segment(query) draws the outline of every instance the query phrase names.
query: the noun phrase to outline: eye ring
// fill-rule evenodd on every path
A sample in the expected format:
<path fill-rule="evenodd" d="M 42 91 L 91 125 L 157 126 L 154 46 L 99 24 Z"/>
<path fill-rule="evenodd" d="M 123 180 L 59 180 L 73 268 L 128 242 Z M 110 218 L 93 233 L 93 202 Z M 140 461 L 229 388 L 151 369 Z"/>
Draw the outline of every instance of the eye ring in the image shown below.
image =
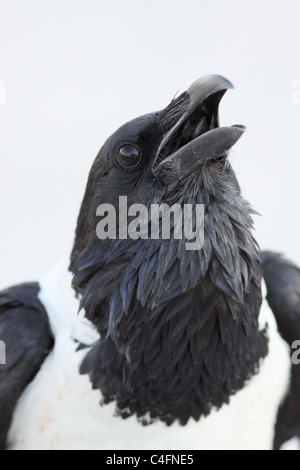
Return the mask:
<path fill-rule="evenodd" d="M 137 146 L 128 142 L 121 145 L 118 151 L 118 161 L 120 165 L 126 168 L 134 168 L 138 166 L 141 160 L 141 155 L 140 151 Z"/>

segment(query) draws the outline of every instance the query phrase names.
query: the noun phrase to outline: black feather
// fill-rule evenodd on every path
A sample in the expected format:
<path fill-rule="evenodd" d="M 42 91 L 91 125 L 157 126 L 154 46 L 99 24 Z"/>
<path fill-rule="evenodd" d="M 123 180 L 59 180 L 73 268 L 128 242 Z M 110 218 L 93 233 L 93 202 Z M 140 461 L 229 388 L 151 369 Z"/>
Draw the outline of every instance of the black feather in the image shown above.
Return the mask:
<path fill-rule="evenodd" d="M 7 435 L 11 422 L 14 410 L 17 402 L 26 387 L 33 379 L 38 372 L 44 360 L 53 346 L 53 340 L 48 321 L 47 313 L 38 298 L 39 286 L 36 282 L 13 287 L 0 293 L 0 339 L 6 343 L 6 365 L 0 365 L 0 449 L 4 449 L 7 444 Z"/>
<path fill-rule="evenodd" d="M 294 264 L 279 254 L 270 252 L 263 252 L 261 257 L 262 261 L 263 272 L 267 287 L 267 299 L 275 315 L 279 330 L 282 336 L 292 349 L 293 342 L 300 339 L 300 269 Z M 274 443 L 274 447 L 277 451 L 283 443 L 295 437 L 300 437 L 300 408 L 299 404 L 300 390 L 300 367 L 292 362 L 292 368 L 291 383 L 288 393 L 279 410 L 276 426 Z M 291 356 L 294 351 L 291 349 Z"/>
<path fill-rule="evenodd" d="M 265 332 L 258 329 L 258 317 L 261 305 L 261 272 L 258 247 L 252 235 L 252 208 L 243 199 L 234 173 L 227 160 L 204 164 L 174 184 L 171 173 L 166 181 L 156 178 L 152 171 L 162 139 L 181 117 L 189 103 L 189 96 L 185 93 L 162 112 L 144 116 L 125 125 L 110 138 L 101 150 L 91 171 L 85 196 L 79 217 L 71 264 L 74 275 L 73 284 L 78 294 L 82 295 L 81 305 L 87 316 L 96 326 L 103 339 L 86 357 L 80 372 L 89 374 L 94 388 L 100 388 L 105 404 L 115 400 L 118 414 L 125 418 L 133 414 L 142 418 L 148 412 L 152 421 L 158 418 L 170 426 L 176 419 L 184 425 L 191 417 L 197 419 L 229 401 L 231 395 L 241 389 L 249 378 L 257 372 L 262 358 L 267 354 L 268 344 Z M 99 204 L 108 203 L 118 208 L 118 196 L 127 196 L 128 204 L 142 203 L 148 208 L 153 204 L 193 204 L 205 204 L 204 245 L 200 250 L 186 250 L 186 239 L 176 240 L 174 221 L 171 219 L 171 239 L 167 240 L 160 239 L 117 240 L 98 240 L 94 229 L 97 225 L 96 210 Z M 136 168 L 122 170 L 115 158 L 122 142 L 130 142 L 141 150 L 142 160 Z M 180 136 L 175 133 L 158 158 L 160 162 L 180 144 Z M 149 228 L 152 219 L 149 213 Z"/>

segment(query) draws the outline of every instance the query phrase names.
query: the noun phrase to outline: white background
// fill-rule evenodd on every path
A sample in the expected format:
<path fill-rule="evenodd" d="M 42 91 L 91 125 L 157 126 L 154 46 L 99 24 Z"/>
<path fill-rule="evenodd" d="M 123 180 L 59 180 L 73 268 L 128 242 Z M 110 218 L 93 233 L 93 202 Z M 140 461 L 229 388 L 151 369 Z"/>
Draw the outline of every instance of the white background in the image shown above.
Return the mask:
<path fill-rule="evenodd" d="M 235 148 L 231 159 L 246 197 L 264 217 L 256 219 L 257 237 L 262 247 L 283 252 L 300 264 L 300 225 L 299 221 L 300 165 L 300 104 L 293 103 L 293 83 L 300 79 L 300 0 L 254 0 L 248 1 L 218 0 L 0 0 L 0 79 L 6 84 L 6 104 L 0 104 L 0 287 L 26 280 L 37 280 L 44 270 L 71 250 L 77 215 L 91 164 L 103 142 L 117 127 L 130 119 L 166 106 L 178 90 L 182 91 L 200 76 L 209 73 L 223 74 L 235 84 L 236 90 L 227 94 L 221 105 L 221 123 L 227 125 L 239 123 L 247 125 L 247 132 Z"/>

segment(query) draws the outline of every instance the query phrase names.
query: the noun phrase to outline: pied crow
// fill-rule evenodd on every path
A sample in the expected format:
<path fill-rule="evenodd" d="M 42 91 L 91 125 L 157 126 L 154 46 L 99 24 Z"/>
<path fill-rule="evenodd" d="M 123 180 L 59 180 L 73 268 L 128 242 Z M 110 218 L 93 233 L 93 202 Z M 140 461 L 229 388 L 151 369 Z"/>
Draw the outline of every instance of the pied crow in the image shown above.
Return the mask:
<path fill-rule="evenodd" d="M 6 364 L 0 364 L 0 448 L 8 449 L 278 449 L 289 440 L 300 436 L 300 367 L 292 363 L 292 343 L 300 338 L 300 271 L 295 265 L 274 253 L 261 253 L 253 236 L 252 207 L 243 198 L 239 184 L 229 160 L 229 151 L 245 131 L 244 126 L 220 127 L 218 109 L 222 97 L 233 85 L 219 74 L 201 78 L 161 111 L 148 114 L 125 124 L 110 137 L 100 151 L 91 170 L 79 217 L 70 263 L 67 258 L 47 272 L 39 282 L 10 288 L 0 293 L 0 339 L 6 347 Z M 161 225 L 155 238 L 141 233 L 152 221 L 150 208 L 154 206 L 203 208 L 203 241 L 197 249 L 187 249 L 187 236 L 178 237 L 175 216 L 170 219 L 170 237 L 163 237 Z M 137 204 L 149 210 L 135 228 L 135 238 L 123 235 L 134 218 L 119 212 L 120 197 L 126 198 L 129 208 Z M 99 206 L 103 208 L 102 217 L 112 206 L 119 215 L 112 224 L 114 236 L 98 238 Z M 189 217 L 191 228 L 195 229 L 194 215 Z"/>

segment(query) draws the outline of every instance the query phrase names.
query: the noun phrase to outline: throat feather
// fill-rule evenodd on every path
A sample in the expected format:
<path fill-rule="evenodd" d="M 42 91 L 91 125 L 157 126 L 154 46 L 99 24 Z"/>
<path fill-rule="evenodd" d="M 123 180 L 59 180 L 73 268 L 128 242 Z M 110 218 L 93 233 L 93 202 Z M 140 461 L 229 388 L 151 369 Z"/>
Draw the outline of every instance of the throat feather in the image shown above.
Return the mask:
<path fill-rule="evenodd" d="M 233 209 L 227 204 L 216 201 L 207 208 L 205 215 L 205 236 L 203 249 L 190 253 L 184 251 L 182 240 L 140 240 L 131 245 L 129 241 L 115 241 L 114 249 L 91 250 L 79 261 L 74 278 L 74 285 L 78 293 L 82 294 L 82 305 L 85 309 L 86 315 L 97 327 L 101 338 L 87 355 L 81 367 L 81 374 L 89 374 L 93 387 L 101 391 L 104 403 L 115 401 L 118 413 L 124 418 L 134 414 L 141 420 L 147 415 L 150 419 L 147 423 L 160 419 L 169 425 L 177 420 L 184 426 L 190 418 L 197 420 L 209 413 L 213 407 L 219 408 L 231 398 L 258 371 L 261 359 L 267 355 L 268 343 L 266 331 L 259 331 L 258 318 L 261 305 L 261 274 L 257 246 L 250 232 L 252 222 L 248 207 L 237 198 Z"/>

